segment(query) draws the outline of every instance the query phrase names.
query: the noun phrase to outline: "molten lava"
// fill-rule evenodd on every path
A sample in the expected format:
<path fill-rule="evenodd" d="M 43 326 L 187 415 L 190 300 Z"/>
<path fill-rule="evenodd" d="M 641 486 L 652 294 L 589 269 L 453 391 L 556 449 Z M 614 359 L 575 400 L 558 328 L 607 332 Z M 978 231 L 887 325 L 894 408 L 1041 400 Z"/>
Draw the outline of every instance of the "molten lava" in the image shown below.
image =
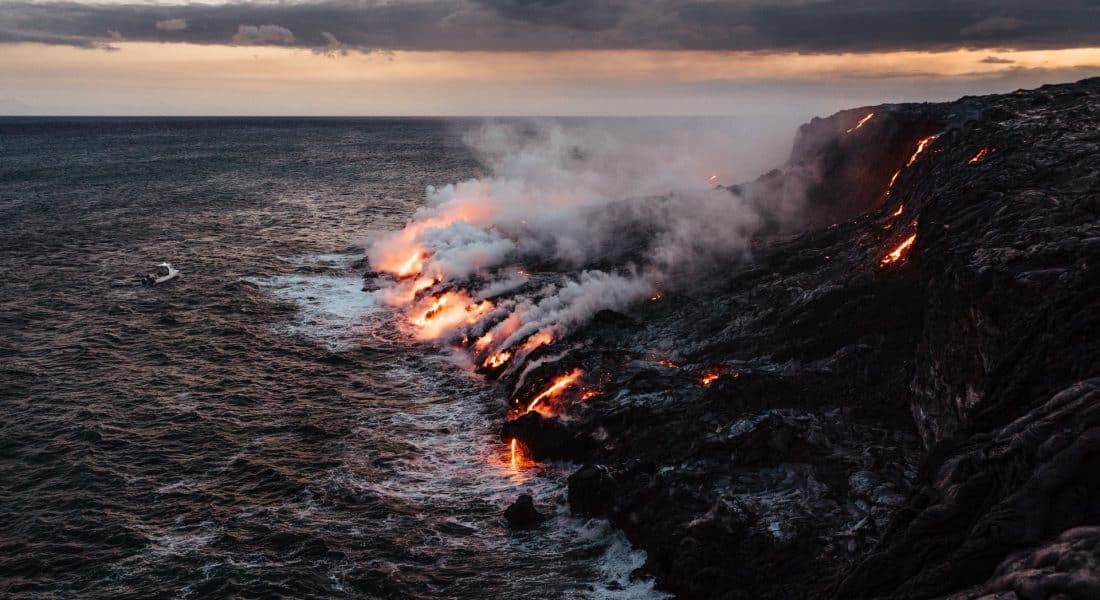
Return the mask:
<path fill-rule="evenodd" d="M 425 256 L 422 250 L 418 249 L 404 262 L 400 265 L 396 271 L 396 275 L 403 278 L 412 276 L 420 273 Z"/>
<path fill-rule="evenodd" d="M 899 205 L 898 209 L 890 216 L 895 217 L 897 217 L 904 213 L 904 205 Z"/>
<path fill-rule="evenodd" d="M 710 369 L 705 371 L 701 379 L 701 382 L 704 387 L 708 386 L 711 384 L 721 376 L 721 372 L 716 369 Z"/>
<path fill-rule="evenodd" d="M 846 133 L 852 133 L 860 128 L 874 117 L 876 113 L 871 112 L 858 121 L 856 125 L 848 129 Z"/>
<path fill-rule="evenodd" d="M 896 181 L 901 172 L 901 168 L 894 173 L 889 182 L 886 191 L 885 196 L 889 196 Z"/>
<path fill-rule="evenodd" d="M 650 301 L 655 302 L 660 300 L 663 298 L 663 294 L 659 291 L 656 291 L 649 299 Z"/>
<path fill-rule="evenodd" d="M 439 283 L 439 280 L 426 277 L 417 279 L 413 284 L 412 289 L 414 295 L 419 292 L 429 288 Z"/>
<path fill-rule="evenodd" d="M 892 251 L 885 256 L 881 261 L 880 266 L 884 267 L 890 264 L 903 260 L 917 238 L 917 234 L 914 233 L 902 242 Z"/>
<path fill-rule="evenodd" d="M 511 465 L 513 469 L 517 468 L 518 464 L 517 449 L 517 442 L 516 438 L 512 438 L 510 444 L 510 459 Z"/>
<path fill-rule="evenodd" d="M 938 137 L 937 135 L 931 135 L 919 140 L 917 147 L 907 163 L 906 167 L 912 166 L 915 162 L 921 153 L 925 150 L 928 145 Z"/>
<path fill-rule="evenodd" d="M 423 340 L 437 339 L 461 326 L 475 324 L 495 306 L 489 301 L 483 301 L 475 304 L 466 293 L 462 291 L 456 292 L 447 292 L 434 297 L 426 308 L 422 307 L 418 312 L 418 316 L 411 319 L 411 323 L 418 328 L 417 337 Z"/>
<path fill-rule="evenodd" d="M 671 369 L 678 369 L 679 365 L 668 359 L 661 359 L 657 361 L 661 365 Z"/>
<path fill-rule="evenodd" d="M 581 396 L 581 401 L 585 401 L 598 396 L 602 393 L 598 390 L 585 390 Z"/>
<path fill-rule="evenodd" d="M 489 346 L 494 340 L 494 336 L 492 332 L 490 332 L 485 334 L 475 341 L 474 346 L 475 350 L 483 350 Z"/>
<path fill-rule="evenodd" d="M 550 331 L 544 329 L 528 338 L 521 348 L 521 351 L 526 352 L 530 352 L 541 346 L 553 343 L 555 338 Z"/>
<path fill-rule="evenodd" d="M 542 400 L 556 397 L 565 389 L 573 385 L 580 379 L 583 374 L 582 370 L 578 368 L 567 374 L 556 377 L 548 388 L 533 398 L 527 407 L 526 411 L 530 413 Z"/>
<path fill-rule="evenodd" d="M 968 164 L 972 164 L 977 163 L 984 159 L 988 154 L 991 150 L 988 148 L 982 148 L 981 150 L 970 159 L 969 158 Z"/>
<path fill-rule="evenodd" d="M 512 355 L 510 351 L 504 350 L 506 351 L 499 352 L 490 356 L 484 361 L 483 366 L 487 368 L 498 368 L 504 365 L 511 359 Z"/>

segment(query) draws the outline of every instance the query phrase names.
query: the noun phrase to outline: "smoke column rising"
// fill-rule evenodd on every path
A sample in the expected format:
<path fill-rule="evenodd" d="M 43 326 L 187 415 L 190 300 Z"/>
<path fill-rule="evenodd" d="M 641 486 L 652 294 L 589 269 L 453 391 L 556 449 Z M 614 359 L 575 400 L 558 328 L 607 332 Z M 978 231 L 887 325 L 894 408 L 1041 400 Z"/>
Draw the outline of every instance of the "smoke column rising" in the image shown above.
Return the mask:
<path fill-rule="evenodd" d="M 367 251 L 374 270 L 389 276 L 381 279 L 380 299 L 405 311 L 421 339 L 441 341 L 467 336 L 484 355 L 513 349 L 521 356 L 568 333 L 603 309 L 622 310 L 666 287 L 686 281 L 701 266 L 745 257 L 752 237 L 761 228 L 765 201 L 715 186 L 748 179 L 780 161 L 789 140 L 778 140 L 772 130 L 750 132 L 729 122 L 704 119 L 645 120 L 605 119 L 574 121 L 544 120 L 487 122 L 467 133 L 465 139 L 493 175 L 427 189 L 427 201 L 405 228 L 376 240 Z M 801 199 L 779 201 L 784 214 L 795 212 Z"/>

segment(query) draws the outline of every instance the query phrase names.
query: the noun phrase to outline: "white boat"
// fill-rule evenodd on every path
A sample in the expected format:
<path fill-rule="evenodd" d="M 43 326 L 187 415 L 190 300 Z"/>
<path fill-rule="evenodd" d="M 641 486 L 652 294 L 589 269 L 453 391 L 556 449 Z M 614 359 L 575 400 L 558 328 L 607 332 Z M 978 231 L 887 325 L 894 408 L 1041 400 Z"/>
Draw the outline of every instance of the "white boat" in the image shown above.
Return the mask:
<path fill-rule="evenodd" d="M 146 285 L 157 285 L 172 280 L 180 275 L 180 270 L 173 268 L 168 262 L 158 264 L 155 271 L 142 276 L 142 283 Z"/>

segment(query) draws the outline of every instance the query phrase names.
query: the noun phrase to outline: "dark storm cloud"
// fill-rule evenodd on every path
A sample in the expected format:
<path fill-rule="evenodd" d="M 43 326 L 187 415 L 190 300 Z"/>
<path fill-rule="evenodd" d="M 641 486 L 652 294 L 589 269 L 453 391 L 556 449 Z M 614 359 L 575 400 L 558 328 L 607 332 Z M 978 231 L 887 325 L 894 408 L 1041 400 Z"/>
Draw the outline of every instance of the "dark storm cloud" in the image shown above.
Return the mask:
<path fill-rule="evenodd" d="M 218 44 L 241 43 L 289 45 L 310 48 L 331 48 L 337 39 L 341 49 L 380 50 L 445 50 L 674 49 L 792 51 L 815 53 L 968 48 L 1003 48 L 1026 49 L 1100 46 L 1100 0 L 1053 0 L 1041 4 L 1024 0 L 934 0 L 927 2 L 904 0 L 475 0 L 315 0 L 310 2 L 123 5 L 46 2 L 0 4 L 0 42 L 29 41 L 97 48 L 112 30 L 129 40 Z"/>

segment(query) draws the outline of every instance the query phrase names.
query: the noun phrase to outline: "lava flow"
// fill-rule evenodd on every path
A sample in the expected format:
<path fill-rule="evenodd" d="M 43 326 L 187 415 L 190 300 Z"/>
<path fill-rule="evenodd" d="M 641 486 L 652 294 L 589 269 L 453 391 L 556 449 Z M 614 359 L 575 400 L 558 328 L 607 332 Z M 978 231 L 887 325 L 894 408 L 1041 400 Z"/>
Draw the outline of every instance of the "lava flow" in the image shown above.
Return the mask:
<path fill-rule="evenodd" d="M 901 172 L 901 169 L 898 169 L 893 175 L 890 180 L 887 187 L 885 194 L 887 196 L 889 196 L 896 181 Z"/>
<path fill-rule="evenodd" d="M 716 369 L 710 369 L 705 371 L 701 379 L 701 384 L 705 387 L 709 386 L 721 376 L 721 372 Z"/>
<path fill-rule="evenodd" d="M 969 160 L 967 164 L 972 164 L 977 163 L 984 159 L 988 154 L 991 150 L 988 148 L 983 148 L 977 153 Z"/>
<path fill-rule="evenodd" d="M 545 399 L 553 398 L 557 396 L 565 389 L 579 381 L 584 372 L 578 368 L 567 374 L 556 377 L 548 388 L 533 398 L 526 408 L 527 412 L 533 411 L 538 404 Z"/>
<path fill-rule="evenodd" d="M 483 363 L 483 367 L 495 369 L 500 367 L 507 363 L 511 358 L 513 354 L 509 351 L 505 350 L 494 354 L 488 357 Z"/>
<path fill-rule="evenodd" d="M 485 334 L 476 340 L 474 344 L 474 348 L 479 351 L 487 348 L 494 340 L 494 336 L 492 332 L 490 332 Z"/>
<path fill-rule="evenodd" d="M 425 257 L 422 251 L 417 250 L 397 269 L 396 274 L 399 277 L 409 277 L 420 273 L 423 262 Z"/>
<path fill-rule="evenodd" d="M 903 260 L 905 256 L 914 243 L 917 237 L 916 232 L 902 242 L 892 251 L 885 256 L 881 261 L 880 266 L 884 267 L 890 264 Z"/>
<path fill-rule="evenodd" d="M 541 346 L 551 344 L 555 339 L 551 332 L 547 330 L 543 330 L 529 337 L 520 349 L 524 352 L 530 352 Z"/>
<path fill-rule="evenodd" d="M 422 340 L 429 340 L 436 339 L 462 325 L 471 325 L 477 322 L 495 306 L 489 300 L 476 303 L 463 291 L 443 293 L 433 298 L 429 306 L 421 310 L 419 315 L 411 319 L 412 324 L 418 328 L 417 337 Z"/>
<path fill-rule="evenodd" d="M 931 135 L 919 140 L 917 147 L 906 164 L 906 167 L 912 166 L 915 162 L 921 153 L 925 150 L 928 145 L 938 137 L 937 135 Z"/>
<path fill-rule="evenodd" d="M 846 133 L 852 133 L 860 128 L 874 117 L 876 113 L 872 112 L 862 118 L 857 124 L 852 127 L 848 129 Z"/>

